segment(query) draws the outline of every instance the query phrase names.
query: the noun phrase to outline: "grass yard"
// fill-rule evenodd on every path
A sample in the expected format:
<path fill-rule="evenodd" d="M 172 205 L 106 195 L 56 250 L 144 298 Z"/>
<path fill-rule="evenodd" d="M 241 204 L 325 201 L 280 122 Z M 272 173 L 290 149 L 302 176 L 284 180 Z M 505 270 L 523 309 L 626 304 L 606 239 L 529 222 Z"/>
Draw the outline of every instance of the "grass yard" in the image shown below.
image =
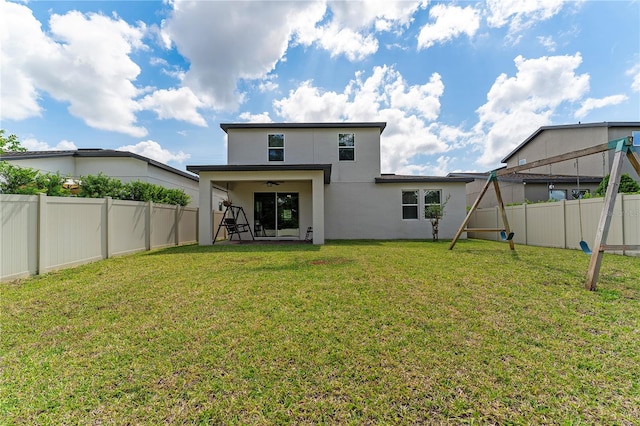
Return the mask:
<path fill-rule="evenodd" d="M 605 255 L 597 293 L 583 288 L 589 258 L 583 252 L 519 246 L 513 254 L 503 242 L 460 241 L 452 252 L 446 243 L 419 242 L 335 241 L 323 246 L 299 245 L 234 245 L 206 247 L 187 246 L 116 258 L 10 284 L 0 284 L 0 424 L 409 424 L 640 424 L 640 258 Z"/>

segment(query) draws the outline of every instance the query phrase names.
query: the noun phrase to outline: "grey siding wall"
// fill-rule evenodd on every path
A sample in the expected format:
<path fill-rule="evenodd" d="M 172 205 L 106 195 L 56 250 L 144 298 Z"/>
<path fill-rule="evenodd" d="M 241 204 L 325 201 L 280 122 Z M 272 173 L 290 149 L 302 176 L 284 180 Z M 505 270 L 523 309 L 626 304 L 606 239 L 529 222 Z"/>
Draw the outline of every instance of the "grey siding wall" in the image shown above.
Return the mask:
<path fill-rule="evenodd" d="M 421 191 L 427 189 L 440 189 L 445 199 L 449 193 L 451 197 L 446 207 L 445 214 L 439 225 L 439 239 L 452 239 L 466 214 L 465 183 L 390 183 L 380 184 L 370 183 L 332 184 L 325 190 L 325 202 L 326 238 L 331 239 L 432 239 L 432 228 L 430 222 L 421 216 L 418 220 L 402 220 L 402 191 L 416 189 Z M 419 212 L 423 211 L 422 203 L 419 207 Z"/>

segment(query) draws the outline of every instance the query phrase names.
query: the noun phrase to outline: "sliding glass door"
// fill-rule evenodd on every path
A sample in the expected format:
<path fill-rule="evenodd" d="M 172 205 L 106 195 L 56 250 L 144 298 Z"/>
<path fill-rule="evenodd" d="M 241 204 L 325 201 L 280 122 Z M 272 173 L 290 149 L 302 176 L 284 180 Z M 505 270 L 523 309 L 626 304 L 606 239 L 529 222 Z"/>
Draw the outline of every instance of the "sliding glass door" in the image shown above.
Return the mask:
<path fill-rule="evenodd" d="M 254 227 L 255 235 L 259 237 L 299 237 L 299 210 L 298 206 L 299 198 L 298 193 L 272 192 L 265 192 L 263 193 L 254 193 Z"/>

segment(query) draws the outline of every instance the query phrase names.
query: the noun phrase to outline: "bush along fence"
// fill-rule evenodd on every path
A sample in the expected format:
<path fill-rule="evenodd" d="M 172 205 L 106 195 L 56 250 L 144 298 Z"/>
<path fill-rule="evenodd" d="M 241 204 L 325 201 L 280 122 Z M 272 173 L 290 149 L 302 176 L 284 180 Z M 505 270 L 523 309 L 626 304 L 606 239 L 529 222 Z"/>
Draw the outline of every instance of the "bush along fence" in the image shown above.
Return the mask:
<path fill-rule="evenodd" d="M 198 236 L 198 209 L 176 205 L 158 204 L 151 202 L 116 200 L 109 197 L 96 199 L 89 198 L 51 197 L 44 194 L 34 195 L 16 195 L 0 194 L 0 280 L 7 281 L 125 254 L 169 246 L 196 243 Z"/>
<path fill-rule="evenodd" d="M 599 220 L 604 204 L 604 198 L 587 199 L 533 204 L 524 204 L 505 207 L 510 227 L 514 234 L 513 240 L 517 244 L 574 249 L 580 249 L 579 242 L 583 240 L 593 247 Z M 618 245 L 640 245 L 640 195 L 618 194 L 606 243 Z M 498 207 L 477 209 L 469 223 L 469 228 L 495 228 L 503 225 Z M 486 239 L 498 241 L 500 236 L 493 233 L 467 233 L 470 238 Z M 614 252 L 632 256 L 640 256 L 638 251 Z"/>

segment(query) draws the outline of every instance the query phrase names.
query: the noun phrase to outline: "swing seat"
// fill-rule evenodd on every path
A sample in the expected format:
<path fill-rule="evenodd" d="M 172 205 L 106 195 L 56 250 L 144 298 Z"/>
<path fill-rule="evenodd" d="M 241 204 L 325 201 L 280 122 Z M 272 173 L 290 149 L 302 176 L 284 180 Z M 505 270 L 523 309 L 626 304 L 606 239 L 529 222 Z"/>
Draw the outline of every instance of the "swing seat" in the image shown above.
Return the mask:
<path fill-rule="evenodd" d="M 581 240 L 579 243 L 580 247 L 584 253 L 588 255 L 592 255 L 592 251 L 589 247 L 586 241 Z"/>
<path fill-rule="evenodd" d="M 510 232 L 507 236 L 507 234 L 505 230 L 501 230 L 500 233 L 501 239 L 504 241 L 510 241 L 512 240 L 514 236 L 514 232 Z"/>

